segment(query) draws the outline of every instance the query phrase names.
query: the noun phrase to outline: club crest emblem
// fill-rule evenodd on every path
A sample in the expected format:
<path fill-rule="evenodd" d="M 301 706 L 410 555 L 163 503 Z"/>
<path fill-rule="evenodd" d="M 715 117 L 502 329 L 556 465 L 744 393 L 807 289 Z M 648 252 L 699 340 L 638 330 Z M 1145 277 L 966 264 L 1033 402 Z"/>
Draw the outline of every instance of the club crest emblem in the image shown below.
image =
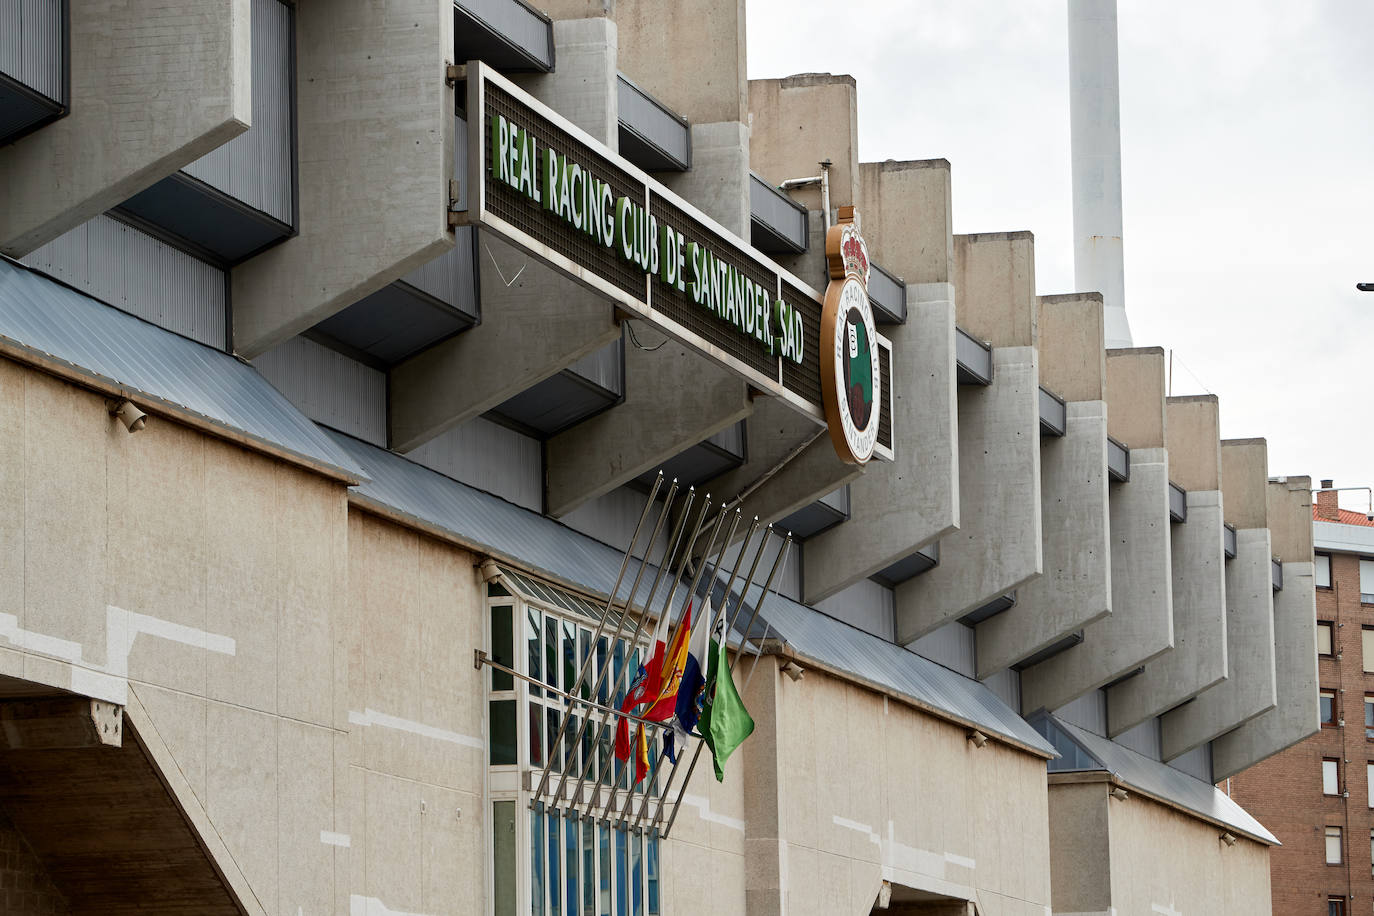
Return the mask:
<path fill-rule="evenodd" d="M 876 326 L 867 290 L 870 267 L 867 247 L 860 233 L 859 216 L 853 207 L 842 207 L 837 222 L 827 233 L 826 254 L 830 278 L 822 313 L 822 390 L 830 436 L 840 458 L 848 464 L 865 464 L 872 455 L 877 441 L 879 411 L 882 397 Z"/>

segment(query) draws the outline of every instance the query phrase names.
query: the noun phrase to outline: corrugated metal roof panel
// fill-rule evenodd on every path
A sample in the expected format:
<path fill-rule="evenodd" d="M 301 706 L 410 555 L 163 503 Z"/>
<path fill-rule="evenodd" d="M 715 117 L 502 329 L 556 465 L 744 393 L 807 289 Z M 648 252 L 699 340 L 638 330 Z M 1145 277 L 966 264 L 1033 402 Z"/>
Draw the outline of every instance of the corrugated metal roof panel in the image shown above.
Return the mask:
<path fill-rule="evenodd" d="M 358 480 L 363 472 L 328 437 L 250 366 L 225 353 L 180 336 L 86 296 L 7 259 L 0 259 L 0 336 L 17 349 L 71 366 L 82 374 L 99 379 L 305 459 L 309 464 L 326 467 L 349 479 Z"/>
<path fill-rule="evenodd" d="M 1194 812 L 1210 820 L 1224 824 L 1264 842 L 1279 845 L 1277 838 L 1221 790 L 1176 769 L 1051 715 L 1050 720 L 1120 781 L 1146 794 Z"/>
<path fill-rule="evenodd" d="M 606 596 L 614 583 L 623 554 L 607 545 L 552 520 L 451 479 L 386 450 L 333 432 L 329 433 L 361 465 L 370 479 L 355 489 L 361 496 L 430 526 L 451 533 L 461 542 L 522 566 L 553 581 L 570 585 L 593 595 Z M 766 627 L 805 657 L 909 697 L 926 706 L 1053 756 L 1054 748 L 987 687 L 891 643 L 779 595 L 771 594 L 751 632 L 760 637 Z M 739 618 L 739 629 L 748 620 L 761 590 L 756 584 Z M 627 594 L 639 565 L 632 561 L 618 595 L 621 600 Z M 642 598 L 657 569 L 649 566 L 639 593 Z M 723 583 L 716 581 L 713 603 L 724 598 Z M 674 608 L 679 608 L 685 589 L 679 587 Z"/>

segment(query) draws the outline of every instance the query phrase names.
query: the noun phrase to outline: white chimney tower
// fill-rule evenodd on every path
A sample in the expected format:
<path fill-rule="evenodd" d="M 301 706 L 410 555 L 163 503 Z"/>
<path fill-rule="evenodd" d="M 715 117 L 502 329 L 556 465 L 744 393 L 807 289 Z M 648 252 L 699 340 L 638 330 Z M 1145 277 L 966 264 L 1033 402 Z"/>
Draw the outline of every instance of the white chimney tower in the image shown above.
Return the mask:
<path fill-rule="evenodd" d="M 1076 290 L 1101 292 L 1104 299 L 1105 344 L 1109 349 L 1133 346 L 1125 310 L 1122 229 L 1120 111 L 1116 0 L 1068 0 L 1068 36 Z"/>

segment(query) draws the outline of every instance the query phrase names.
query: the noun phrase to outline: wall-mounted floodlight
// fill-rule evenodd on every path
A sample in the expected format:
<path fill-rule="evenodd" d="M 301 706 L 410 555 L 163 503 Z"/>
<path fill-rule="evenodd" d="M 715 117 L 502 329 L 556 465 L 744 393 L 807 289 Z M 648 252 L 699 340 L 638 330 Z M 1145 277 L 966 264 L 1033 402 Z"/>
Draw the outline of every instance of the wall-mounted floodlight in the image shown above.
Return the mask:
<path fill-rule="evenodd" d="M 980 731 L 975 730 L 967 736 L 968 740 L 974 744 L 978 748 L 984 747 L 988 740 L 987 736 Z"/>
<path fill-rule="evenodd" d="M 1129 798 L 1129 792 L 1121 786 L 1116 786 L 1111 789 L 1110 794 L 1111 797 L 1120 801 L 1123 801 Z"/>
<path fill-rule="evenodd" d="M 1224 832 L 1220 837 L 1221 841 L 1225 843 L 1229 847 L 1234 846 L 1237 841 L 1237 837 L 1229 832 Z"/>
<path fill-rule="evenodd" d="M 1356 286 L 1357 290 L 1367 292 L 1374 291 L 1374 283 L 1357 283 Z"/>
<path fill-rule="evenodd" d="M 789 660 L 782 665 L 780 670 L 795 682 L 801 680 L 804 676 L 806 670 L 793 661 Z"/>
<path fill-rule="evenodd" d="M 129 433 L 135 433 L 143 429 L 146 424 L 147 415 L 136 406 L 128 398 L 116 402 L 112 401 L 107 403 L 110 415 L 119 419 Z"/>

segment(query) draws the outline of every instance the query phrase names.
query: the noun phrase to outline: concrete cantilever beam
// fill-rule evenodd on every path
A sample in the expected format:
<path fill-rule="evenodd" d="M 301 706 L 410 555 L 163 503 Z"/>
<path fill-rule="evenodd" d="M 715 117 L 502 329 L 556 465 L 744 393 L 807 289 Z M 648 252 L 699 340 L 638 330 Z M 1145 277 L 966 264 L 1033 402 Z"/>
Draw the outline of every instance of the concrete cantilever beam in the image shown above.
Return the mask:
<path fill-rule="evenodd" d="M 251 122 L 251 45 L 249 0 L 209 4 L 174 4 L 135 0 L 82 4 L 71 17 L 67 58 L 70 76 L 69 114 L 0 150 L 0 253 L 19 258 L 122 202 L 247 130 Z"/>
<path fill-rule="evenodd" d="M 1274 595 L 1272 587 L 1272 553 L 1268 517 L 1267 447 L 1264 439 L 1222 440 L 1222 492 L 1226 521 L 1237 529 L 1237 556 L 1226 565 L 1227 645 L 1228 678 L 1161 718 L 1161 754 L 1166 761 L 1203 744 L 1277 706 L 1275 664 Z"/>
<path fill-rule="evenodd" d="M 1112 614 L 1083 628 L 1083 641 L 1022 671 L 1022 708 L 1026 713 L 1041 708 L 1054 709 L 1119 678 L 1171 649 L 1173 640 L 1168 462 L 1165 440 L 1164 352 L 1159 348 L 1107 350 L 1106 383 L 1109 435 L 1130 445 L 1130 480 L 1109 486 Z"/>
<path fill-rule="evenodd" d="M 1315 617 L 1315 591 L 1312 566 L 1313 538 L 1310 477 L 1290 477 L 1269 481 L 1267 489 L 1268 519 L 1274 553 L 1283 564 L 1283 589 L 1274 595 L 1274 629 L 1277 706 L 1213 740 L 1213 777 L 1221 781 L 1319 731 Z"/>
<path fill-rule="evenodd" d="M 895 461 L 872 464 L 850 486 L 850 520 L 809 539 L 803 556 L 805 600 L 816 603 L 905 558 L 953 530 L 958 525 L 957 386 L 954 345 L 955 309 L 952 283 L 953 246 L 949 164 L 944 159 L 925 162 L 864 163 L 861 167 L 861 210 L 864 234 L 873 259 L 907 281 L 909 307 L 907 323 L 884 328 L 893 343 L 897 389 L 893 394 Z"/>
<path fill-rule="evenodd" d="M 444 65 L 453 61 L 453 5 L 431 0 L 398 0 L 381 16 L 369 4 L 301 5 L 297 8 L 297 132 L 299 183 L 299 234 L 238 266 L 232 272 L 233 348 L 250 359 L 343 309 L 453 248 L 454 237 L 447 224 L 448 185 L 454 174 L 455 94 L 442 78 Z"/>
<path fill-rule="evenodd" d="M 1038 298 L 1041 384 L 1068 402 L 1065 436 L 1041 442 L 1041 493 L 1044 575 L 1019 587 L 1015 606 L 976 624 L 976 676 L 984 678 L 1046 649 L 1111 612 L 1111 592 L 1107 458 L 1107 412 L 1104 397 L 1106 366 L 1103 345 L 1103 310 L 1101 294 L 1088 293 Z"/>
<path fill-rule="evenodd" d="M 1227 674 L 1226 593 L 1218 402 L 1214 395 L 1167 398 L 1166 440 L 1168 447 L 1170 480 L 1187 491 L 1187 523 L 1172 527 L 1171 561 L 1175 635 L 1175 648 L 1146 665 L 1141 673 L 1107 689 L 1108 734 L 1114 736 L 1181 704 L 1221 681 Z"/>
<path fill-rule="evenodd" d="M 1038 356 L 1035 348 L 1038 319 L 1034 289 L 1034 241 L 1029 231 L 955 237 L 955 312 L 960 327 L 993 345 L 993 381 L 988 387 L 964 386 L 958 389 L 958 472 L 960 529 L 942 539 L 940 565 L 898 586 L 895 592 L 894 620 L 897 639 L 904 645 L 1028 582 L 1042 572 Z"/>

